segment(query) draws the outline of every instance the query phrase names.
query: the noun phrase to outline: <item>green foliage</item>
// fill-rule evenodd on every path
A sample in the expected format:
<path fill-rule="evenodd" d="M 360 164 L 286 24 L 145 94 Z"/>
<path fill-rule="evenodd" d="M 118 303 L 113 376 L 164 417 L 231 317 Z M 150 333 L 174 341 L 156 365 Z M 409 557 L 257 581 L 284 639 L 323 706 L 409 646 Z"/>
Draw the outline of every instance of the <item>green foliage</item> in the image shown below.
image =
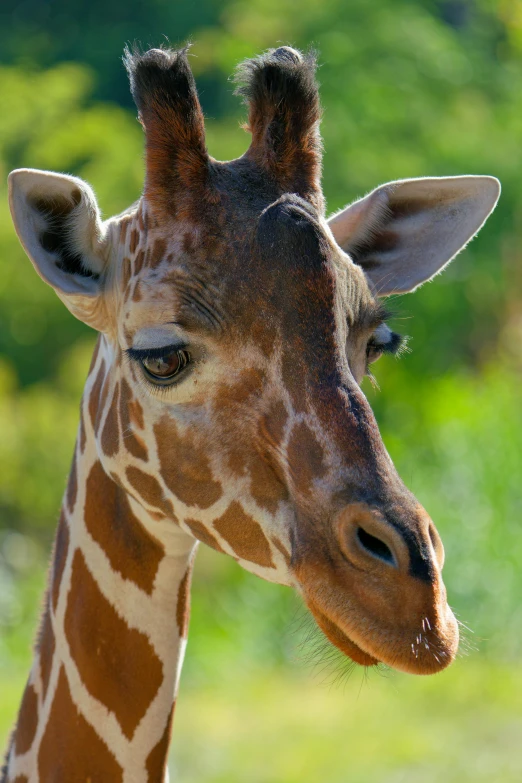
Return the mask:
<path fill-rule="evenodd" d="M 119 56 L 125 39 L 157 43 L 165 32 L 174 43 L 190 34 L 195 42 L 192 64 L 201 88 L 210 153 L 223 160 L 243 153 L 249 140 L 238 125 L 244 116 L 227 79 L 238 61 L 280 41 L 320 50 L 325 155 L 323 184 L 332 211 L 384 181 L 412 176 L 487 173 L 500 177 L 504 189 L 498 209 L 476 241 L 435 281 L 410 297 L 393 300 L 397 330 L 410 334 L 412 351 L 398 363 L 383 358 L 377 370 L 382 392 L 366 388 L 389 450 L 402 476 L 435 520 L 447 549 L 445 577 L 451 602 L 461 619 L 475 630 L 468 643 L 478 648 L 483 667 L 468 661 L 430 685 L 399 684 L 409 718 L 401 725 L 411 741 L 372 719 L 372 711 L 394 717 L 397 708 L 377 690 L 360 698 L 368 707 L 347 715 L 343 695 L 315 695 L 301 707 L 301 698 L 310 683 L 288 682 L 299 637 L 295 598 L 289 590 L 260 582 L 223 556 L 200 551 L 193 593 L 193 619 L 185 682 L 195 702 L 184 712 L 188 728 L 177 749 L 185 780 L 234 780 L 229 762 L 248 771 L 252 781 L 344 779 L 353 760 L 343 744 L 345 730 L 356 753 L 351 780 L 519 780 L 522 769 L 500 734 L 515 732 L 514 694 L 521 681 L 490 661 L 517 661 L 521 655 L 522 465 L 522 344 L 521 181 L 518 163 L 522 126 L 522 1 L 482 0 L 374 0 L 232 0 L 179 5 L 156 0 L 150 3 L 105 4 L 25 3 L 9 10 L 11 27 L 0 25 L 0 45 L 6 65 L 0 67 L 0 181 L 17 165 L 68 171 L 85 177 L 94 187 L 106 216 L 122 210 L 138 197 L 142 181 L 142 136 L 129 100 Z M 4 185 L 0 185 L 0 515 L 0 661 L 10 672 L 26 667 L 47 555 L 72 452 L 80 396 L 95 335 L 70 315 L 32 270 L 12 229 Z M 237 672 L 242 672 L 246 703 L 259 702 L 250 744 L 240 739 L 233 753 L 224 735 L 244 737 L 245 716 L 232 706 L 222 713 L 230 692 L 238 701 Z M 248 756 L 258 743 L 275 744 L 278 773 L 260 772 L 260 756 Z M 211 738 L 211 752 L 185 741 L 206 714 L 202 733 Z M 268 712 L 289 738 L 289 749 L 266 728 Z M 380 753 L 367 743 L 365 725 L 385 735 Z M 463 722 L 456 739 L 447 732 L 452 710 Z M 258 683 L 274 667 L 286 673 L 266 682 Z M 222 679 L 222 691 L 207 693 L 215 679 Z M 306 749 L 302 770 L 294 765 L 302 748 Z M 423 699 L 435 707 L 427 719 Z M 378 759 L 391 759 L 390 775 Z M 214 758 L 215 768 L 206 767 L 203 758 Z M 329 765 L 338 750 L 339 765 Z"/>

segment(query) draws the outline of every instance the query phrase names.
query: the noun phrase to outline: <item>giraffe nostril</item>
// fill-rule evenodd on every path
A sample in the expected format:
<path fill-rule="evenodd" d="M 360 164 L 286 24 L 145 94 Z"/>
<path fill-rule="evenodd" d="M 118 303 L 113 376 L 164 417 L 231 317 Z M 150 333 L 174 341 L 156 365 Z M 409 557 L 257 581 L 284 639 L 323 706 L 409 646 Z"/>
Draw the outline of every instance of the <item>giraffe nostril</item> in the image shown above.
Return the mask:
<path fill-rule="evenodd" d="M 396 561 L 390 549 L 383 541 L 369 533 L 360 526 L 358 526 L 356 533 L 357 540 L 364 550 L 372 556 L 390 564 L 396 566 Z"/>

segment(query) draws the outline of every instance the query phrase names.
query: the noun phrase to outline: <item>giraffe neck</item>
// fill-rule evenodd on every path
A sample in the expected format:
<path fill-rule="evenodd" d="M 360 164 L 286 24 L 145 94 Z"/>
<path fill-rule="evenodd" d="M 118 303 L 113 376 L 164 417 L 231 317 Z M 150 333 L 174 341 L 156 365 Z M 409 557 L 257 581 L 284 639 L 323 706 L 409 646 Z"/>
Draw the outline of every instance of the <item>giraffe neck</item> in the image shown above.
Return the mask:
<path fill-rule="evenodd" d="M 8 754 L 5 781 L 17 783 L 80 780 L 103 780 L 126 783 L 166 780 L 166 765 L 173 712 L 186 641 L 188 621 L 190 578 L 196 541 L 167 520 L 152 516 L 105 472 L 99 460 L 93 433 L 82 424 L 60 517 L 36 653 Z"/>

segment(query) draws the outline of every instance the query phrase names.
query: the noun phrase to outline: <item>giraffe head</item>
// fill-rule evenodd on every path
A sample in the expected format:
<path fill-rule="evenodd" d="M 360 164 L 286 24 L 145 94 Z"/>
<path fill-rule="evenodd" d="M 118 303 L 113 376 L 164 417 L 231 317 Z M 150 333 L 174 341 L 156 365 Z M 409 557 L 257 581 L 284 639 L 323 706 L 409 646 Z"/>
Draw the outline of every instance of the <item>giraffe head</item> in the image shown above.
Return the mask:
<path fill-rule="evenodd" d="M 35 267 L 75 315 L 103 334 L 86 390 L 91 417 L 85 425 L 94 436 L 104 470 L 165 526 L 177 525 L 265 579 L 295 586 L 328 639 L 354 660 L 368 666 L 382 661 L 406 672 L 429 673 L 444 668 L 457 652 L 458 632 L 441 577 L 444 549 L 431 518 L 401 481 L 383 445 L 373 414 L 360 386 L 369 365 L 383 353 L 396 351 L 402 340 L 386 326 L 386 312 L 378 297 L 412 290 L 438 273 L 479 229 L 498 199 L 498 181 L 487 176 L 396 181 L 382 186 L 326 222 L 321 184 L 320 108 L 312 58 L 284 46 L 242 65 L 238 90 L 248 104 L 251 146 L 240 159 L 224 163 L 213 160 L 206 151 L 203 118 L 185 51 L 154 50 L 126 55 L 126 63 L 146 142 L 146 180 L 142 199 L 123 214 L 103 223 L 91 188 L 75 177 L 31 170 L 17 170 L 10 177 L 10 200 L 17 232 Z"/>

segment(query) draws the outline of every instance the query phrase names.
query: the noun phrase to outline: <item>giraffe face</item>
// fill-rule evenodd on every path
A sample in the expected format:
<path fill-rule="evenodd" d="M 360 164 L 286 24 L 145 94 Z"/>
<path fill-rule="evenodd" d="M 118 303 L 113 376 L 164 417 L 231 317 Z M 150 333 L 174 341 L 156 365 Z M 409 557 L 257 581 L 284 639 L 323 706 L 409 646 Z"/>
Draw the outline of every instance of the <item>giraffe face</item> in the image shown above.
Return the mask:
<path fill-rule="evenodd" d="M 302 199 L 280 199 L 271 204 L 268 196 L 266 209 L 237 213 L 226 203 L 214 203 L 212 227 L 199 224 L 177 226 L 174 218 L 167 233 L 164 224 L 156 225 L 150 208 L 145 201 L 136 214 L 115 225 L 115 231 L 124 234 L 125 250 L 107 297 L 113 300 L 110 310 L 115 313 L 112 348 L 99 372 L 110 379 L 99 383 L 99 395 L 108 411 L 120 411 L 96 429 L 107 470 L 124 482 L 149 460 L 158 467 L 162 491 L 179 516 L 179 521 L 216 548 L 229 552 L 259 574 L 279 581 L 295 583 L 287 564 L 296 505 L 330 504 L 337 487 L 335 473 L 345 460 L 329 433 L 317 394 L 326 392 L 323 378 L 332 376 L 332 393 L 342 380 L 357 388 L 348 360 L 366 369 L 367 347 L 382 315 L 361 270 L 352 264 L 336 244 L 320 217 Z M 171 375 L 170 362 L 176 363 L 181 352 L 187 365 Z M 168 369 L 166 380 L 152 375 L 150 369 L 161 369 Z M 276 231 L 281 234 L 277 253 L 270 247 Z M 241 175 L 232 165 L 229 177 L 236 182 Z M 134 467 L 125 464 L 130 451 Z M 234 528 L 245 540 L 235 541 Z M 214 251 L 209 260 L 208 247 L 212 242 Z M 125 411 L 140 412 L 132 419 Z M 223 226 L 217 238 L 215 224 Z M 120 379 L 111 384 L 110 374 Z"/>
<path fill-rule="evenodd" d="M 252 145 L 242 158 L 225 164 L 210 160 L 204 145 L 203 119 L 184 52 L 155 51 L 127 57 L 132 89 L 145 131 L 147 175 L 143 199 L 125 214 L 101 225 L 92 193 L 77 179 L 20 171 L 11 179 L 11 202 L 20 236 L 39 273 L 50 282 L 73 312 L 103 333 L 87 387 L 91 420 L 104 470 L 160 522 L 178 525 L 263 578 L 296 587 L 327 637 L 352 659 L 366 666 L 382 661 L 405 671 L 428 673 L 444 668 L 455 656 L 459 633 L 442 583 L 443 548 L 432 521 L 397 476 L 360 383 L 369 362 L 400 342 L 389 330 L 377 295 L 412 289 L 438 271 L 456 253 L 455 236 L 463 244 L 479 227 L 498 196 L 488 178 L 391 182 L 326 223 L 320 183 L 319 108 L 312 61 L 285 47 L 244 65 L 241 91 L 248 103 Z"/>
<path fill-rule="evenodd" d="M 445 664 L 450 654 L 435 635 L 453 630 L 440 577 L 440 545 L 431 521 L 401 484 L 382 444 L 375 421 L 359 384 L 377 334 L 387 335 L 381 305 L 373 295 L 362 270 L 341 251 L 318 211 L 299 196 L 266 197 L 266 205 L 249 211 L 230 202 L 229 192 L 252 174 L 248 166 L 232 164 L 218 168 L 226 197 L 213 200 L 211 225 L 204 220 L 159 222 L 147 201 L 113 228 L 126 236 L 118 270 L 107 293 L 114 319 L 100 392 L 107 415 L 97 432 L 105 469 L 140 502 L 177 523 L 209 545 L 236 558 L 242 566 L 267 579 L 296 586 L 328 636 L 355 660 L 368 665 L 386 658 L 386 644 L 404 634 L 408 622 L 424 639 L 433 633 L 434 654 Z M 379 636 L 370 650 L 358 642 L 360 615 L 373 626 L 379 621 Z M 383 630 L 382 598 L 393 617 Z M 411 618 L 404 614 L 411 593 L 416 597 Z M 150 373 L 166 367 L 166 380 Z M 185 366 L 177 363 L 182 352 Z"/>

